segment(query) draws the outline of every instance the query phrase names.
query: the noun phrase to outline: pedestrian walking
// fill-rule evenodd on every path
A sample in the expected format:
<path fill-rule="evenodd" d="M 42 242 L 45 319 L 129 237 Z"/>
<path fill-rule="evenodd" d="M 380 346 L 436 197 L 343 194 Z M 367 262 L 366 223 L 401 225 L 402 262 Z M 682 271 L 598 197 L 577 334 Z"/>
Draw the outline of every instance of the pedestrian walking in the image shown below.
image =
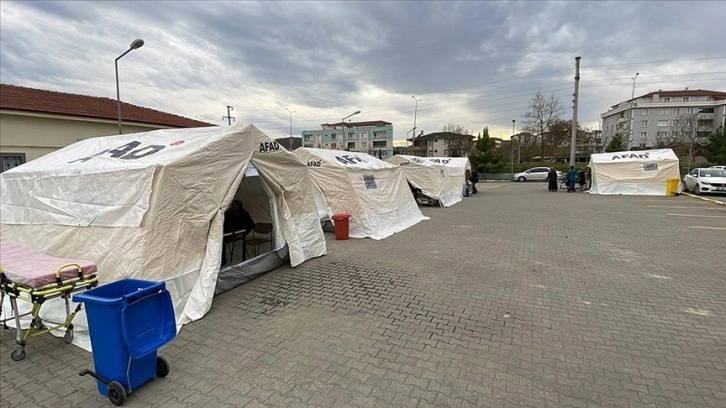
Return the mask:
<path fill-rule="evenodd" d="M 567 191 L 568 193 L 573 192 L 575 192 L 575 186 L 577 178 L 577 171 L 576 171 L 574 166 L 570 166 L 570 168 L 568 171 L 566 175 L 567 185 Z"/>
<path fill-rule="evenodd" d="M 557 183 L 558 181 L 558 175 L 556 170 L 552 167 L 549 171 L 547 178 L 548 184 L 548 188 L 550 192 L 556 192 L 558 189 Z"/>
<path fill-rule="evenodd" d="M 479 180 L 479 178 L 478 171 L 474 170 L 473 169 L 471 176 L 469 180 L 471 182 L 472 188 L 472 194 L 476 194 L 478 191 L 476 187 L 476 185 Z"/>

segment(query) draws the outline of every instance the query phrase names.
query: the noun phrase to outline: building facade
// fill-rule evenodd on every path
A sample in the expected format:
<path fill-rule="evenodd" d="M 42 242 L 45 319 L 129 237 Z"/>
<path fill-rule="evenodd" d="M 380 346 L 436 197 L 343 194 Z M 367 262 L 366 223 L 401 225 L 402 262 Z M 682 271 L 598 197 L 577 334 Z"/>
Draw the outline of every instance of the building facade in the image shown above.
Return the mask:
<path fill-rule="evenodd" d="M 413 141 L 413 150 L 412 154 L 421 157 L 467 157 L 474 147 L 475 136 L 469 135 L 465 135 L 449 132 L 437 132 L 418 136 L 413 139 L 408 139 Z"/>
<path fill-rule="evenodd" d="M 392 123 L 384 121 L 369 121 L 365 122 L 343 122 L 331 124 L 321 124 L 321 130 L 303 130 L 302 135 L 302 146 L 304 147 L 361 152 L 385 159 L 390 158 L 393 154 L 393 128 Z"/>
<path fill-rule="evenodd" d="M 682 140 L 684 134 L 694 134 L 696 140 L 706 138 L 714 131 L 726 125 L 726 92 L 703 90 L 686 90 L 679 91 L 655 91 L 614 105 L 606 112 L 601 114 L 602 122 L 602 137 L 604 145 L 618 133 L 624 136 L 625 145 L 630 149 L 643 149 L 669 146 Z"/>
<path fill-rule="evenodd" d="M 2 164 L 0 171 L 4 171 L 84 139 L 118 134 L 117 102 L 113 99 L 45 90 L 5 84 L 0 84 L 0 160 Z M 144 132 L 158 129 L 213 126 L 208 123 L 122 102 L 122 133 Z"/>

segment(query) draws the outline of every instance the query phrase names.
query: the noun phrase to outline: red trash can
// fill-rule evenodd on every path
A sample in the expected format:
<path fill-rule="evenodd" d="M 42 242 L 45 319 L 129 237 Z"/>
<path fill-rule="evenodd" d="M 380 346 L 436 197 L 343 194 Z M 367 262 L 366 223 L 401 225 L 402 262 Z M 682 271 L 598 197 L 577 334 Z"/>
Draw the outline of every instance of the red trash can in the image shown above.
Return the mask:
<path fill-rule="evenodd" d="M 331 217 L 334 222 L 335 230 L 335 234 L 336 240 L 349 240 L 349 219 L 352 215 L 345 213 L 339 213 L 335 214 Z"/>

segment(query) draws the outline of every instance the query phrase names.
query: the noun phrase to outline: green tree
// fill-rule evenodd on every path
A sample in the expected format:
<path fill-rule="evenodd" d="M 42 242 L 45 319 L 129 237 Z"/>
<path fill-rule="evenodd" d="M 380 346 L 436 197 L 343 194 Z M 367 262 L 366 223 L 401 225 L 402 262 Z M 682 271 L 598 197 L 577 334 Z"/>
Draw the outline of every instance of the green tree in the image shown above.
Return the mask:
<path fill-rule="evenodd" d="M 487 170 L 492 170 L 501 167 L 504 163 L 501 162 L 502 157 L 496 150 L 496 142 L 490 138 L 488 129 L 486 126 L 478 136 L 474 147 L 474 151 L 468 156 L 473 168 L 478 170 L 482 169 Z"/>
<path fill-rule="evenodd" d="M 622 134 L 618 132 L 612 138 L 608 144 L 605 149 L 606 152 L 618 152 L 626 150 L 624 140 L 624 138 Z"/>
<path fill-rule="evenodd" d="M 722 165 L 726 163 L 726 132 L 724 128 L 720 128 L 712 133 L 709 139 L 709 143 L 704 150 L 704 155 L 710 163 Z"/>

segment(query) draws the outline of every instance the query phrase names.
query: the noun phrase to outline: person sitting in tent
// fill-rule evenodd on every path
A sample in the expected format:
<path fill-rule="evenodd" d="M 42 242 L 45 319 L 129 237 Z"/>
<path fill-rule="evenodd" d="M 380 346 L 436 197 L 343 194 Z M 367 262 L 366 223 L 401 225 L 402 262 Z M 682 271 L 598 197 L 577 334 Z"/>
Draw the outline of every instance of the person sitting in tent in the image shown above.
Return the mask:
<path fill-rule="evenodd" d="M 231 204 L 228 210 L 225 212 L 223 230 L 224 234 L 233 233 L 244 230 L 244 236 L 247 236 L 254 229 L 255 223 L 251 216 L 244 208 L 242 203 L 239 199 L 235 199 Z M 234 234 L 229 235 L 224 237 L 223 244 L 222 265 L 227 264 L 226 253 L 226 245 L 231 242 L 233 242 L 236 238 Z"/>

